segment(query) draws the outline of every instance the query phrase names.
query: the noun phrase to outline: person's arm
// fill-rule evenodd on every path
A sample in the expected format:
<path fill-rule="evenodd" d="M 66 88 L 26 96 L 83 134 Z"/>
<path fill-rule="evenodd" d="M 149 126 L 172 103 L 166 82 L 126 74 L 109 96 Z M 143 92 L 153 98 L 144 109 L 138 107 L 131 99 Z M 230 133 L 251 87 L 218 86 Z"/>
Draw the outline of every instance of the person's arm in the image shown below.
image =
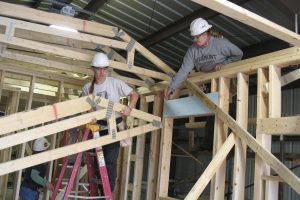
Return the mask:
<path fill-rule="evenodd" d="M 47 182 L 47 180 L 39 175 L 40 173 L 38 170 L 34 169 L 32 169 L 31 172 L 30 176 L 33 181 L 43 187 L 45 187 L 45 186 Z"/>
<path fill-rule="evenodd" d="M 190 48 L 187 52 L 185 56 L 184 57 L 183 62 L 180 69 L 179 70 L 176 74 L 172 81 L 171 82 L 169 86 L 169 89 L 173 92 L 177 89 L 182 82 L 187 78 L 188 74 L 192 71 L 194 67 L 194 63 L 192 53 L 192 48 Z"/>
<path fill-rule="evenodd" d="M 133 108 L 135 108 L 137 102 L 139 97 L 138 93 L 135 91 L 125 83 L 123 81 L 119 80 L 117 80 L 117 83 L 120 85 L 117 87 L 121 96 L 125 96 L 130 97 L 130 101 L 128 106 L 124 107 L 121 112 L 122 114 L 126 116 L 130 115 L 131 112 Z"/>
<path fill-rule="evenodd" d="M 132 89 L 132 93 L 131 91 L 128 96 L 130 97 L 130 101 L 129 105 L 128 105 L 131 110 L 136 107 L 136 103 L 137 103 L 139 97 L 138 93 L 133 90 Z"/>
<path fill-rule="evenodd" d="M 243 55 L 243 52 L 235 45 L 229 41 L 225 39 L 224 40 L 224 44 L 222 44 L 222 46 L 221 53 L 226 56 L 227 59 L 221 64 L 224 65 L 241 60 Z"/>

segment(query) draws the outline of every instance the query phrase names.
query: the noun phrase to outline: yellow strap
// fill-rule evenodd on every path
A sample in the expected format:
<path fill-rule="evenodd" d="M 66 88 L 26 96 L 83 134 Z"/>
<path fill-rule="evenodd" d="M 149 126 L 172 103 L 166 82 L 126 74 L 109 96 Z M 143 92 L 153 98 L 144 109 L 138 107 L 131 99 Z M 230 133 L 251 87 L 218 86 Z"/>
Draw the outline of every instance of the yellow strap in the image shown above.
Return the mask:
<path fill-rule="evenodd" d="M 99 131 L 100 128 L 98 124 L 86 124 L 86 128 L 90 129 L 93 133 L 94 132 Z"/>

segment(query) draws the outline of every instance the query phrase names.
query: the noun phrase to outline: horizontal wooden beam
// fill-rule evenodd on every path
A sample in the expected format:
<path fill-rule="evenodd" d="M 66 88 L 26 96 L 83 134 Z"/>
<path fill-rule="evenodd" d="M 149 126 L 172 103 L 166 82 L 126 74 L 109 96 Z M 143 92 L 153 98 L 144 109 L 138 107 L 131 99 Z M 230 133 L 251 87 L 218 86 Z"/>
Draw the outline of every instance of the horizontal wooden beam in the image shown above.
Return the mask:
<path fill-rule="evenodd" d="M 68 38 L 70 44 L 71 42 L 72 44 L 72 40 L 75 40 L 87 43 L 89 43 L 97 45 L 103 45 L 116 48 L 125 50 L 128 44 L 128 43 L 99 36 L 92 35 L 78 32 L 79 33 L 73 32 L 65 31 L 53 28 L 49 26 L 42 25 L 19 20 L 12 19 L 10 18 L 2 17 L 0 23 L 1 25 L 8 26 L 12 26 L 16 29 L 24 30 L 29 31 L 29 35 L 31 32 L 35 32 L 43 34 L 44 37 L 55 37 L 58 41 L 60 36 L 61 37 Z"/>
<path fill-rule="evenodd" d="M 289 30 L 269 20 L 258 15 L 227 0 L 192 0 L 192 1 L 209 8 L 227 16 L 230 17 L 247 25 L 257 29 L 273 36 L 289 43 L 295 46 L 300 47 L 300 36 L 296 33 Z"/>
<path fill-rule="evenodd" d="M 297 70 L 294 70 L 282 76 L 281 77 L 281 85 L 282 87 L 290 83 L 299 79 L 300 79 L 300 69 L 295 69 Z"/>
<path fill-rule="evenodd" d="M 124 71 L 125 71 L 142 75 L 144 75 L 158 79 L 168 81 L 170 80 L 170 77 L 167 75 L 163 73 L 150 70 L 136 66 L 132 66 L 130 69 L 127 64 L 114 61 L 111 60 L 110 63 L 110 67 Z"/>
<path fill-rule="evenodd" d="M 86 124 L 90 123 L 94 117 L 98 120 L 105 118 L 106 113 L 106 109 L 102 110 L 93 112 L 68 119 L 46 125 L 32 129 L 23 131 L 3 137 L 0 138 L 0 150 L 20 144 L 37 139 L 37 138 L 44 137 L 66 130 Z"/>
<path fill-rule="evenodd" d="M 136 41 L 135 42 L 135 46 L 136 50 L 140 53 L 146 58 L 154 64 L 164 72 L 169 75 L 174 75 L 175 73 L 175 72 L 172 68 L 162 61 L 155 55 L 152 53 L 146 48 L 142 45 Z M 119 32 L 122 40 L 129 43 L 129 42 L 134 39 L 132 38 L 126 33 L 122 30 L 120 30 Z"/>
<path fill-rule="evenodd" d="M 63 81 L 70 84 L 83 86 L 86 81 L 82 80 L 79 79 L 74 77 L 74 78 L 67 77 L 63 75 L 57 74 L 58 73 L 45 72 L 28 68 L 18 64 L 14 64 L 2 63 L 0 61 L 0 70 L 5 70 L 9 72 L 25 75 L 35 75 L 36 77 L 48 79 L 50 80 Z"/>
<path fill-rule="evenodd" d="M 257 129 L 261 134 L 278 135 L 300 135 L 300 116 L 294 116 L 293 117 L 289 117 L 271 118 L 258 119 Z"/>
<path fill-rule="evenodd" d="M 81 152 L 96 148 L 97 147 L 102 146 L 125 139 L 129 137 L 133 137 L 149 132 L 159 129 L 160 127 L 153 126 L 152 123 L 142 126 L 123 131 L 117 133 L 117 139 L 113 139 L 111 135 L 103 136 L 99 138 L 90 140 L 59 148 L 36 154 L 19 159 L 14 160 L 3 163 L 0 164 L 0 176 L 6 174 L 19 170 L 43 163 L 60 158 L 72 155 Z"/>
<path fill-rule="evenodd" d="M 92 98 L 91 94 L 89 97 L 83 97 L 76 99 L 71 100 L 57 103 L 52 105 L 44 106 L 37 109 L 25 112 L 21 112 L 17 113 L 1 118 L 0 119 L 0 124 L 1 128 L 0 131 L 0 135 L 8 133 L 25 128 L 33 126 L 62 118 L 87 111 L 91 109 L 91 105 L 88 102 L 88 98 Z M 151 122 L 155 120 L 156 121 L 161 121 L 161 118 L 138 110 L 134 108 L 131 113 L 131 116 L 147 121 Z M 113 111 L 120 112 L 124 107 L 124 105 L 118 103 L 114 103 Z M 99 98 L 102 99 L 98 105 L 104 108 L 108 106 L 108 99 Z"/>
<path fill-rule="evenodd" d="M 264 175 L 261 177 L 263 179 L 261 180 L 270 181 L 284 182 L 284 181 L 281 177 L 277 176 L 270 176 Z"/>
<path fill-rule="evenodd" d="M 111 37 L 115 36 L 114 30 L 118 28 L 98 23 L 79 19 L 71 17 L 58 14 L 52 13 L 47 12 L 26 7 L 14 4 L 7 3 L 3 2 L 0 2 L 1 11 L 0 9 L 0 15 L 15 18 L 36 22 L 43 24 L 54 25 L 62 26 L 78 30 L 78 31 Z"/>
<path fill-rule="evenodd" d="M 202 102 L 210 108 L 220 120 L 224 122 L 237 136 L 255 152 L 275 171 L 279 174 L 279 176 L 283 178 L 299 195 L 300 193 L 300 179 L 282 163 L 270 152 L 264 147 L 246 130 L 238 125 L 236 121 L 226 113 L 213 102 L 199 89 L 197 85 L 187 80 L 185 84 L 186 84 L 188 88 L 192 91 L 194 95 L 200 98 Z"/>
<path fill-rule="evenodd" d="M 293 64 L 300 64 L 300 48 L 293 47 L 286 49 L 271 53 L 240 61 L 223 66 L 219 71 L 208 73 L 204 73 L 198 72 L 190 75 L 189 80 L 195 83 L 202 83 L 209 82 L 211 79 L 221 77 L 227 77 L 231 78 L 236 76 L 237 73 L 254 74 L 256 73 L 258 68 L 266 68 L 270 66 L 270 65 L 274 65 L 278 67 L 286 67 Z"/>
<path fill-rule="evenodd" d="M 187 128 L 204 128 L 206 123 L 207 122 L 188 122 L 190 123 L 186 123 L 185 126 Z"/>

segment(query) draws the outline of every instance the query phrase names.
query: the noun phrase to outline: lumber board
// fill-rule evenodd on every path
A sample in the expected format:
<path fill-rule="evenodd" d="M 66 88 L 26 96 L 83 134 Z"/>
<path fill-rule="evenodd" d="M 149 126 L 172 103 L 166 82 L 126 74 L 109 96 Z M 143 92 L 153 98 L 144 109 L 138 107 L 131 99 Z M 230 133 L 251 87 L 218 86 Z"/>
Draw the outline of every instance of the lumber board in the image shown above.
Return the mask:
<path fill-rule="evenodd" d="M 191 81 L 195 83 L 204 83 L 209 81 L 214 78 L 217 78 L 222 76 L 231 78 L 236 76 L 238 72 L 243 73 L 250 75 L 251 74 L 255 74 L 259 68 L 267 68 L 271 65 L 275 65 L 280 68 L 287 67 L 292 64 L 300 64 L 300 48 L 296 47 L 290 48 L 271 53 L 244 60 L 243 60 L 228 64 L 222 67 L 222 69 L 218 71 L 209 73 L 204 73 L 198 72 L 193 74 L 189 79 Z"/>
<path fill-rule="evenodd" d="M 114 37 L 115 35 L 114 31 L 115 27 L 94 22 L 79 19 L 59 14 L 51 13 L 22 6 L 20 5 L 12 4 L 4 2 L 0 2 L 1 11 L 0 9 L 0 15 L 15 18 L 22 19 L 28 21 L 37 22 L 43 24 L 63 26 L 75 29 L 82 32 L 90 33 L 98 35 L 101 35 L 109 37 Z"/>
<path fill-rule="evenodd" d="M 147 182 L 147 189 L 146 200 L 150 200 L 158 198 L 157 197 L 157 189 L 159 161 L 160 146 L 161 134 L 161 130 L 160 129 L 153 131 L 151 134 L 150 146 L 149 157 L 148 165 Z M 157 116 L 161 116 L 162 115 L 163 103 L 163 93 L 160 92 L 155 94 L 154 98 L 153 109 L 153 115 Z"/>
<path fill-rule="evenodd" d="M 161 139 L 160 156 L 159 170 L 158 177 L 159 182 L 158 185 L 158 195 L 161 196 L 168 196 L 169 180 L 170 167 L 171 155 L 172 143 L 173 121 L 175 121 L 171 118 L 163 118 L 163 127 Z"/>
<path fill-rule="evenodd" d="M 214 184 L 211 193 L 213 198 L 211 199 L 220 200 L 224 199 L 225 189 L 226 161 L 224 161 L 216 172 L 214 180 Z M 221 147 L 225 141 L 228 135 L 228 126 L 221 121 L 220 119 L 216 118 L 215 119 L 214 139 L 213 150 L 213 157 L 216 153 Z M 218 103 L 219 107 L 225 112 L 228 113 L 229 111 L 229 106 L 230 84 L 230 79 L 228 78 L 221 77 L 220 76 L 218 86 L 219 84 L 219 93 L 220 97 Z"/>
<path fill-rule="evenodd" d="M 247 146 L 240 138 L 236 138 L 234 158 L 233 186 L 233 192 L 232 199 L 237 200 L 244 199 L 245 189 L 246 166 Z M 239 73 L 237 77 L 237 100 L 236 119 L 237 123 L 243 128 L 247 129 L 248 121 L 248 107 L 249 85 L 249 76 L 241 73 Z"/>
<path fill-rule="evenodd" d="M 240 138 L 256 153 L 281 177 L 300 195 L 300 179 L 282 163 L 271 153 L 263 146 L 246 130 L 238 125 L 235 120 L 228 115 L 213 102 L 199 89 L 197 85 L 187 80 L 186 83 L 187 87 L 194 92 L 194 94 L 202 100 L 216 115 L 220 119 L 229 126 L 230 129 Z"/>
<path fill-rule="evenodd" d="M 218 12 L 241 22 L 247 25 L 257 29 L 293 45 L 300 47 L 300 36 L 296 33 L 269 20 L 263 17 L 259 16 L 259 15 L 248 10 L 227 0 L 191 0 L 194 2 Z"/>
<path fill-rule="evenodd" d="M 261 118 L 266 118 L 268 114 L 268 108 L 269 102 L 268 104 L 269 96 L 264 91 L 264 86 L 269 80 L 268 70 L 260 68 L 257 72 L 258 76 L 257 81 L 257 120 Z M 262 175 L 267 173 L 268 168 L 267 167 L 267 166 L 260 157 L 256 153 L 255 158 L 255 164 L 254 185 L 254 194 L 253 192 L 254 199 L 260 200 L 264 200 L 265 189 L 263 180 L 261 178 Z M 269 145 L 270 140 L 270 136 L 261 134 L 257 129 L 256 131 L 256 140 L 262 144 L 263 146 L 268 145 Z"/>
<path fill-rule="evenodd" d="M 299 135 L 300 133 L 300 117 L 298 116 L 294 116 L 290 117 L 286 117 L 258 119 L 257 129 L 261 134 L 276 135 Z"/>
<path fill-rule="evenodd" d="M 103 136 L 99 138 L 89 140 L 82 142 L 51 150 L 37 154 L 18 159 L 0 164 L 0 176 L 9 173 L 26 168 L 53 160 L 67 156 L 69 156 L 81 152 L 89 150 L 99 146 L 102 146 L 125 139 L 128 137 L 132 137 L 146 133 L 161 128 L 159 127 L 155 127 L 150 123 L 143 126 L 119 132 L 116 139 L 112 139 L 110 135 Z"/>
<path fill-rule="evenodd" d="M 171 78 L 167 75 L 163 73 L 158 72 L 151 70 L 146 69 L 141 67 L 136 66 L 132 66 L 130 69 L 126 64 L 111 60 L 110 63 L 110 67 L 124 71 L 130 72 L 142 75 L 146 75 L 150 77 L 155 78 L 162 80 L 169 81 L 170 79 Z"/>
<path fill-rule="evenodd" d="M 20 112 L 0 119 L 0 124 L 2 128 L 0 130 L 0 135 L 1 135 L 25 128 L 62 118 L 90 110 L 92 106 L 87 102 L 87 98 L 92 98 L 91 94 L 89 97 L 83 97 L 76 99 L 66 101 L 38 108 L 38 109 L 25 112 Z M 147 113 L 140 111 L 136 109 L 132 109 L 131 116 L 142 119 L 146 121 L 153 122 L 151 121 L 155 120 L 161 121 L 160 117 L 157 117 Z M 101 97 L 101 101 L 98 105 L 104 108 L 108 107 L 108 100 Z M 113 106 L 114 111 L 120 112 L 124 106 L 124 105 L 118 103 L 114 103 L 114 108 Z"/>
<path fill-rule="evenodd" d="M 0 23 L 2 25 L 8 26 L 8 25 L 12 24 L 13 27 L 18 29 L 25 30 L 31 32 L 37 32 L 42 34 L 46 37 L 52 36 L 63 37 L 67 38 L 70 40 L 75 40 L 94 44 L 99 45 L 103 45 L 107 46 L 121 49 L 125 50 L 127 43 L 125 42 L 120 41 L 99 36 L 92 35 L 78 32 L 73 32 L 65 31 L 53 28 L 52 27 L 43 25 L 14 19 L 3 17 L 2 16 Z"/>
<path fill-rule="evenodd" d="M 140 42 L 135 41 L 135 46 L 136 50 L 140 53 L 146 58 L 150 61 L 167 74 L 172 75 L 170 74 L 175 75 L 175 71 L 169 66 L 161 60 L 155 55 L 149 51 L 149 50 L 139 43 Z M 127 33 L 122 30 L 119 31 L 121 39 L 126 42 L 131 42 L 129 41 L 133 39 L 127 34 Z"/>
<path fill-rule="evenodd" d="M 230 151 L 234 145 L 235 143 L 235 137 L 233 133 L 231 133 L 213 158 L 212 160 L 202 174 L 193 187 L 185 198 L 185 200 L 196 199 L 199 197 L 217 170 L 226 159 L 227 156 Z"/>
<path fill-rule="evenodd" d="M 134 167 L 133 182 L 132 199 L 141 199 L 142 185 L 142 181 L 144 165 L 144 157 L 145 149 L 146 135 L 139 135 L 141 136 L 137 136 L 136 143 L 136 148 L 135 152 L 136 158 Z M 140 99 L 140 110 L 148 113 L 149 103 L 146 102 L 146 98 L 145 96 L 141 96 Z M 141 126 L 145 124 L 145 121 L 143 120 L 139 120 L 139 126 Z"/>

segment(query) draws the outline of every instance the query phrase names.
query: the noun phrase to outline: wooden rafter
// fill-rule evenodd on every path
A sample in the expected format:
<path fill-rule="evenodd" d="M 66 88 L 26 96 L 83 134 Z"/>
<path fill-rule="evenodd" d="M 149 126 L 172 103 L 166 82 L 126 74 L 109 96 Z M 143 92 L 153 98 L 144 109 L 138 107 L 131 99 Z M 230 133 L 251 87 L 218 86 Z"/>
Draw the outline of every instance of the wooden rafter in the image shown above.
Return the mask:
<path fill-rule="evenodd" d="M 227 0 L 191 0 L 196 3 L 197 3 L 214 10 L 220 13 L 230 17 L 245 24 L 253 27 L 264 32 L 298 47 L 300 47 L 300 35 L 285 28 L 277 24 L 243 8 Z"/>

